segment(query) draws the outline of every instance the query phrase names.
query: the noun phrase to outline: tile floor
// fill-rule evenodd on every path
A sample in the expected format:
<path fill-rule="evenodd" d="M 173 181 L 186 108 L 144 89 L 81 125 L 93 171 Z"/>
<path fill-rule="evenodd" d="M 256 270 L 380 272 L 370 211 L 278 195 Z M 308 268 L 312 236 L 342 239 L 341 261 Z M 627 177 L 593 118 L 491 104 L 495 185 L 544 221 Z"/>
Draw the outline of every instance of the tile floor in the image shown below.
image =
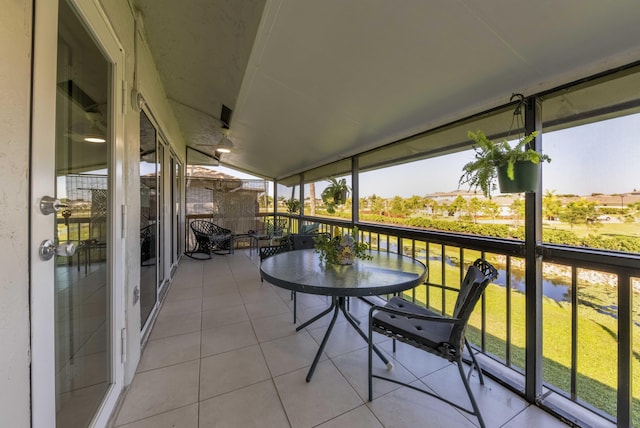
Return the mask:
<path fill-rule="evenodd" d="M 344 319 L 339 318 L 311 382 L 305 383 L 305 377 L 327 326 L 328 318 L 320 320 L 297 334 L 292 319 L 292 303 L 289 292 L 259 281 L 257 256 L 246 251 L 237 251 L 233 255 L 215 256 L 209 261 L 196 261 L 186 258 L 182 261 L 142 355 L 136 375 L 127 392 L 113 427 L 140 428 L 177 427 L 186 428 L 209 427 L 295 427 L 476 427 L 477 420 L 431 397 L 392 383 L 374 379 L 374 401 L 367 402 L 366 344 Z M 471 383 L 488 427 L 562 427 L 567 426 L 489 379 L 481 386 L 474 374 Z M 424 383 L 437 392 L 467 406 L 467 398 L 455 367 L 423 352 L 399 343 L 394 359 L 393 376 L 404 381 Z M 298 294 L 298 313 L 301 320 L 309 319 L 329 304 L 326 297 Z M 352 298 L 351 312 L 365 322 L 368 306 Z M 377 339 L 383 350 L 390 354 L 391 341 L 381 336 Z M 385 371 L 383 364 L 374 358 L 374 370 Z"/>

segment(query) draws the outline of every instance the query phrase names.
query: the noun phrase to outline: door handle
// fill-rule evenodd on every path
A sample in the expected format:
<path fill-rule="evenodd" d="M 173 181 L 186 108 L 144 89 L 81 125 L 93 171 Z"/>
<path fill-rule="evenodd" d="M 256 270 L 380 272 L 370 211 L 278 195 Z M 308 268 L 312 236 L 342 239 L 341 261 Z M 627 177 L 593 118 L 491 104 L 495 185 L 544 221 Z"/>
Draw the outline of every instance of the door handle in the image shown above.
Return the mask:
<path fill-rule="evenodd" d="M 58 199 L 47 196 L 43 196 L 40 201 L 40 210 L 42 214 L 47 215 L 52 214 L 57 212 L 63 208 L 68 208 L 68 205 L 61 203 Z"/>
<path fill-rule="evenodd" d="M 48 239 L 43 241 L 42 242 L 39 248 L 39 253 L 41 260 L 46 261 L 50 260 L 56 254 L 60 256 L 66 257 L 70 257 L 74 255 L 76 248 L 75 244 L 71 242 L 67 242 L 62 244 L 56 245 L 53 241 Z"/>

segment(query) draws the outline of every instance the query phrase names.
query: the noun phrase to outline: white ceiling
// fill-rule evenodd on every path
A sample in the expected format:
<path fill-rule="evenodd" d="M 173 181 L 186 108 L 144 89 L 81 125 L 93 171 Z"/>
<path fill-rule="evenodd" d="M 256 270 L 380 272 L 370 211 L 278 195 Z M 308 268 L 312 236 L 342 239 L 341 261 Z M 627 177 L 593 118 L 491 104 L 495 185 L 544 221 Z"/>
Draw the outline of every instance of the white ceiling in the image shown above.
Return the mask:
<path fill-rule="evenodd" d="M 513 92 L 531 94 L 625 64 L 640 60 L 640 3 L 636 0 L 545 0 L 529 1 L 495 0 L 203 0 L 133 0 L 142 12 L 146 37 L 188 145 L 212 153 L 221 135 L 220 111 L 223 103 L 233 110 L 229 133 L 236 150 L 223 156 L 221 163 L 268 178 L 281 178 L 367 150 L 507 102 Z"/>

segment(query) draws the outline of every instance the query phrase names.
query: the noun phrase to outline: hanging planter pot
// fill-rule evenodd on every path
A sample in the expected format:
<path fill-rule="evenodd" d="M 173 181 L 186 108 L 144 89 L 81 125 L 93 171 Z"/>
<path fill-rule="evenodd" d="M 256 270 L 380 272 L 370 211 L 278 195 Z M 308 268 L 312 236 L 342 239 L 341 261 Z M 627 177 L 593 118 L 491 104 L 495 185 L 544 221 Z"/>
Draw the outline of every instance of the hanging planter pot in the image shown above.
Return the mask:
<path fill-rule="evenodd" d="M 331 214 L 335 213 L 335 205 L 343 205 L 346 201 L 350 188 L 346 183 L 346 179 L 343 178 L 339 180 L 330 177 L 329 184 L 322 192 L 321 197 L 327 208 L 327 212 Z"/>
<path fill-rule="evenodd" d="M 498 180 L 501 193 L 512 193 L 531 192 L 535 191 L 537 187 L 540 165 L 529 161 L 518 161 L 514 163 L 514 176 L 512 181 L 507 174 L 507 165 L 497 167 Z"/>
<path fill-rule="evenodd" d="M 336 204 L 341 205 L 345 203 L 348 195 L 347 190 L 340 190 L 342 191 L 337 191 L 334 195 L 334 200 Z"/>
<path fill-rule="evenodd" d="M 513 94 L 510 100 L 518 99 L 518 103 L 514 111 L 512 123 L 506 138 L 502 141 L 496 142 L 487 137 L 482 131 L 468 132 L 468 136 L 474 143 L 474 159 L 463 166 L 463 174 L 460 178 L 459 184 L 469 184 L 470 190 L 480 188 L 485 197 L 491 198 L 491 190 L 495 188 L 495 179 L 497 175 L 500 189 L 502 193 L 515 193 L 535 191 L 537 188 L 540 164 L 551 161 L 550 156 L 534 150 L 538 130 L 522 136 L 515 144 L 508 141 L 514 126 L 516 131 L 523 130 L 524 126 L 521 121 L 521 108 L 527 104 L 522 94 Z M 510 164 L 513 174 L 510 178 L 507 173 Z"/>

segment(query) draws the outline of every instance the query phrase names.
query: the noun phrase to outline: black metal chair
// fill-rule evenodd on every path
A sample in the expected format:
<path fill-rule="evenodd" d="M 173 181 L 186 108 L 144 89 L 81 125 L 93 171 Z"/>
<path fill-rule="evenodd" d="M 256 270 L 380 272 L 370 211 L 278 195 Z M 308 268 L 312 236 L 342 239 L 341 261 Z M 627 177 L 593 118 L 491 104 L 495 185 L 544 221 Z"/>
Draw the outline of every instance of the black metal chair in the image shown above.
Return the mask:
<path fill-rule="evenodd" d="M 272 242 L 285 236 L 285 232 L 288 228 L 288 219 L 282 218 L 275 221 L 271 220 L 267 220 L 264 224 L 263 230 L 251 233 L 250 234 L 259 252 L 260 248 L 262 247 L 260 243 L 264 240 L 268 242 L 267 246 L 275 246 L 279 245 Z"/>
<path fill-rule="evenodd" d="M 201 257 L 195 257 L 194 254 L 205 254 L 207 259 L 211 259 L 211 253 L 220 254 L 231 254 L 233 246 L 233 236 L 231 230 L 219 226 L 211 222 L 203 220 L 195 220 L 190 223 L 190 227 L 196 239 L 195 247 L 193 250 L 185 252 L 186 256 L 196 259 L 205 259 Z"/>
<path fill-rule="evenodd" d="M 369 312 L 368 369 L 369 394 L 368 399 L 372 400 L 373 377 L 393 382 L 430 395 L 477 417 L 481 427 L 485 427 L 479 408 L 471 390 L 462 365 L 463 349 L 465 345 L 472 359 L 472 363 L 468 376 L 470 377 L 474 365 L 478 372 L 480 383 L 484 384 L 481 368 L 465 336 L 468 320 L 477 302 L 489 283 L 497 278 L 498 272 L 493 266 L 481 259 L 477 259 L 468 269 L 461 285 L 452 316 L 446 316 L 417 305 L 398 297 L 393 297 L 383 306 L 373 306 Z M 468 409 L 424 389 L 372 373 L 372 363 L 373 332 L 378 332 L 394 339 L 394 347 L 397 340 L 436 355 L 456 364 L 470 400 L 473 410 Z"/>
<path fill-rule="evenodd" d="M 299 229 L 298 233 L 303 234 L 305 234 L 318 233 L 319 229 L 319 223 L 315 222 L 315 223 L 301 225 Z"/>

